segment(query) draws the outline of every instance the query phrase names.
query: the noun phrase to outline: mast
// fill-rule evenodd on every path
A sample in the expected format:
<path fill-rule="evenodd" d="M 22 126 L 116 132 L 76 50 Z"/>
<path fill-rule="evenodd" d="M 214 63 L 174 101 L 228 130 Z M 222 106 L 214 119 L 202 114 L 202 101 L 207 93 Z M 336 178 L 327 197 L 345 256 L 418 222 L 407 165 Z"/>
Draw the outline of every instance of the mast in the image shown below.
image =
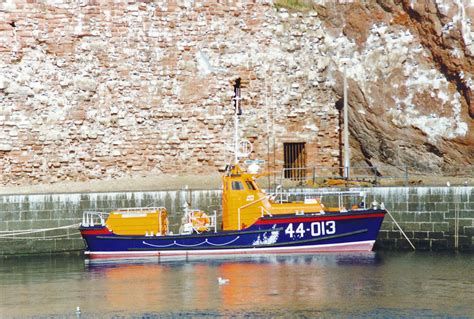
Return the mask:
<path fill-rule="evenodd" d="M 240 158 L 246 157 L 250 155 L 252 151 L 252 144 L 246 139 L 241 139 L 239 129 L 239 118 L 242 114 L 242 110 L 241 101 L 242 101 L 241 94 L 241 86 L 240 88 L 241 83 L 239 78 L 234 86 L 234 92 L 235 94 L 233 98 L 235 110 L 234 108 L 234 132 L 233 141 L 234 163 L 235 165 L 238 164 Z"/>
<path fill-rule="evenodd" d="M 234 164 L 238 164 L 239 160 L 240 151 L 239 128 L 239 117 L 242 113 L 241 104 L 241 79 L 239 78 L 235 80 L 234 89 L 234 142 Z"/>
<path fill-rule="evenodd" d="M 240 96 L 236 94 L 235 98 L 234 99 L 235 103 L 234 122 L 234 164 L 238 164 L 239 144 L 239 135 L 238 137 L 239 131 L 239 110 L 240 104 L 239 106 L 240 100 Z"/>

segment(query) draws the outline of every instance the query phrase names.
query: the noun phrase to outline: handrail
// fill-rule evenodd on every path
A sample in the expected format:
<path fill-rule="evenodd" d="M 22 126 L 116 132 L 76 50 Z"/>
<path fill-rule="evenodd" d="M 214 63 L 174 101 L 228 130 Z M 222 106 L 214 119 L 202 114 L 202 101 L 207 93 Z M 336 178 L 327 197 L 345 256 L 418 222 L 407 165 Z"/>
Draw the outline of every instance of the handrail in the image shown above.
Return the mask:
<path fill-rule="evenodd" d="M 309 190 L 301 191 L 296 191 L 292 190 L 283 192 L 271 193 L 271 195 L 273 195 L 277 196 L 281 194 L 296 195 L 318 195 L 322 196 L 329 195 L 357 195 L 362 196 L 367 192 L 363 191 L 354 190 L 342 191 L 317 191 L 310 189 Z"/>
<path fill-rule="evenodd" d="M 128 212 L 132 213 L 134 212 L 153 211 L 162 211 L 167 209 L 164 207 L 130 207 L 128 208 L 120 208 L 111 210 L 111 212 Z"/>
<path fill-rule="evenodd" d="M 261 217 L 264 217 L 265 213 L 271 217 L 272 215 L 269 211 L 262 206 L 260 207 L 261 209 Z"/>
<path fill-rule="evenodd" d="M 98 217 L 100 221 L 100 226 L 105 226 L 105 221 L 106 219 L 109 215 L 109 213 L 100 212 L 94 211 L 85 211 L 84 213 L 83 211 L 83 216 L 81 226 L 86 227 L 91 227 L 95 226 L 95 222 L 94 217 Z"/>
<path fill-rule="evenodd" d="M 238 208 L 238 230 L 241 230 L 240 217 L 241 213 L 241 209 L 246 208 L 254 204 L 264 200 L 264 199 L 268 199 L 271 195 L 267 195 L 250 203 L 244 205 Z"/>
<path fill-rule="evenodd" d="M 318 197 L 320 204 L 323 204 L 323 198 L 337 198 L 338 202 L 337 204 L 340 209 L 343 209 L 344 198 L 355 197 L 362 199 L 363 206 L 365 209 L 366 205 L 367 195 L 366 191 L 355 190 L 341 191 L 316 191 L 312 190 L 298 191 L 291 190 L 289 191 L 268 194 L 274 198 L 278 204 L 278 198 L 281 198 L 279 203 L 283 203 L 283 196 L 286 196 L 286 201 L 291 201 L 289 196 L 304 196 L 306 200 L 310 196 L 314 197 Z M 298 199 L 294 198 L 293 201 Z M 360 203 L 357 204 L 360 205 Z"/>
<path fill-rule="evenodd" d="M 108 216 L 112 213 L 118 213 L 137 214 L 147 212 L 151 212 L 158 211 L 161 213 L 167 210 L 165 207 L 132 207 L 128 208 L 119 208 L 106 213 L 97 211 L 84 211 L 81 226 L 88 227 L 92 227 L 96 225 L 96 219 L 98 219 L 101 226 L 105 226 L 105 222 Z M 161 223 L 161 217 L 159 222 Z M 161 229 L 161 224 L 160 226 Z"/>
<path fill-rule="evenodd" d="M 280 172 L 280 177 L 279 175 L 280 182 L 284 180 L 290 180 L 302 182 L 312 181 L 313 185 L 316 181 L 316 178 L 323 178 L 347 180 L 345 172 L 346 167 L 329 167 L 320 165 L 322 166 L 300 167 L 284 167 Z M 407 184 L 409 179 L 409 174 L 413 174 L 407 165 L 395 166 L 401 172 L 398 174 L 393 176 L 381 175 L 379 172 L 380 167 L 374 166 L 351 166 L 351 175 L 352 179 L 372 179 L 376 184 L 380 179 L 400 178 L 404 180 L 405 184 Z"/>
<path fill-rule="evenodd" d="M 286 196 L 286 201 L 291 196 L 313 196 L 320 197 L 321 199 L 325 196 L 333 196 L 338 198 L 338 203 L 339 207 L 342 207 L 342 198 L 347 197 L 355 196 L 362 197 L 365 204 L 366 198 L 366 191 L 357 191 L 353 190 L 349 191 L 316 191 L 310 190 L 312 191 L 293 191 L 273 193 L 270 195 L 275 197 L 275 199 L 279 197 L 281 202 L 283 202 L 283 196 Z"/>
<path fill-rule="evenodd" d="M 217 212 L 218 211 L 214 210 L 214 215 L 210 217 L 211 221 L 211 227 L 214 226 L 214 233 L 218 232 L 217 231 Z"/>

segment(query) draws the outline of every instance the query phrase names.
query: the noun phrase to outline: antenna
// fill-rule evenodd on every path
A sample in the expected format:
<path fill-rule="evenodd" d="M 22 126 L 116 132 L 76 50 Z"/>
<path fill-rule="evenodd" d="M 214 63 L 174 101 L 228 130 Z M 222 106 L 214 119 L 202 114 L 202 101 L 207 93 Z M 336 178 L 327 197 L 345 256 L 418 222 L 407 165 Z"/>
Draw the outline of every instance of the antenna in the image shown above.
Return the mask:
<path fill-rule="evenodd" d="M 240 86 L 241 82 L 240 78 L 235 81 L 234 90 L 235 94 L 233 99 L 234 105 L 234 129 L 233 144 L 234 160 L 234 164 L 238 164 L 239 158 L 246 157 L 250 155 L 253 149 L 252 144 L 246 139 L 239 139 L 239 117 L 242 113 L 240 90 Z"/>
<path fill-rule="evenodd" d="M 239 116 L 242 114 L 241 109 L 241 79 L 239 78 L 235 80 L 234 89 L 234 99 L 233 97 L 234 105 L 234 139 L 233 143 L 234 149 L 234 164 L 238 164 L 239 142 Z"/>
<path fill-rule="evenodd" d="M 348 112 L 347 80 L 346 68 L 348 59 L 340 59 L 343 64 L 343 85 L 344 105 L 343 107 L 344 125 L 344 177 L 349 180 L 350 177 L 350 158 L 349 135 L 349 125 Z"/>

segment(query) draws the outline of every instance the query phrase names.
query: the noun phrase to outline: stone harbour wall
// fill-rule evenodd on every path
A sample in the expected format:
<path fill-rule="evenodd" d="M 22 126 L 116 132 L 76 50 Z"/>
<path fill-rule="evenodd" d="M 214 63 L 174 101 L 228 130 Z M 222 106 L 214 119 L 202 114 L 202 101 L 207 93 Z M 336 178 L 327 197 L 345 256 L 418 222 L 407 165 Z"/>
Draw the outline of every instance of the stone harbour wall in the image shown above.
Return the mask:
<path fill-rule="evenodd" d="M 285 142 L 306 142 L 307 166 L 339 167 L 339 112 L 335 107 L 337 97 L 318 71 L 326 68 L 329 60 L 313 47 L 323 39 L 323 33 L 316 13 L 289 13 L 285 10 L 278 11 L 269 1 L 117 1 L 37 1 L 15 0 L 0 3 L 0 183 L 4 185 L 42 184 L 63 181 L 83 181 L 167 173 L 207 173 L 225 165 L 231 156 L 225 144 L 232 142 L 233 86 L 238 78 L 242 79 L 243 136 L 254 144 L 253 158 L 267 159 L 272 168 L 281 168 L 283 160 L 282 147 Z M 268 156 L 270 150 L 276 154 L 274 158 Z"/>
<path fill-rule="evenodd" d="M 474 251 L 474 187 L 416 187 L 378 188 L 370 189 L 369 193 L 378 201 L 383 201 L 387 209 L 404 231 L 417 250 L 447 250 Z M 388 214 L 384 220 L 377 242 L 377 249 L 393 249 L 400 250 L 411 249 L 410 244 L 401 234 L 398 228 Z"/>
<path fill-rule="evenodd" d="M 179 227 L 183 203 L 186 199 L 194 207 L 198 207 L 210 213 L 220 210 L 221 190 L 203 190 L 201 191 L 167 191 L 143 192 L 68 194 L 36 195 L 8 195 L 0 196 L 0 256 L 59 253 L 84 250 L 84 245 L 76 228 L 81 219 L 83 211 L 92 210 L 105 212 L 122 207 L 163 206 L 168 209 L 171 228 L 176 232 Z M 368 201 L 376 200 L 383 203 L 402 228 L 418 250 L 474 252 L 474 187 L 413 187 L 385 188 L 381 187 L 364 189 L 368 194 Z M 409 244 L 401 234 L 392 219 L 387 214 L 376 242 L 375 250 L 411 250 Z M 45 229 L 63 227 L 75 224 L 72 228 L 41 231 Z M 12 231 L 18 234 L 12 236 Z"/>

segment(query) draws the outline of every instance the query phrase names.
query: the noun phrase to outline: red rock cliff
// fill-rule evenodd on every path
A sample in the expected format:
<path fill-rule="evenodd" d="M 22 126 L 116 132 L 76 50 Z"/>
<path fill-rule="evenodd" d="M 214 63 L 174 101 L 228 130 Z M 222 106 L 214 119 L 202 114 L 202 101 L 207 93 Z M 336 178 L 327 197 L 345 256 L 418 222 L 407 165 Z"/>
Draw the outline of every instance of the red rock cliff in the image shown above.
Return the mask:
<path fill-rule="evenodd" d="M 343 67 L 341 60 L 347 58 L 346 71 L 350 80 L 350 117 L 351 143 L 354 160 L 380 167 L 382 175 L 391 171 L 390 166 L 407 166 L 426 173 L 466 173 L 465 169 L 472 169 L 474 154 L 474 104 L 473 97 L 474 83 L 473 79 L 474 33 L 472 22 L 474 18 L 474 4 L 470 1 L 452 1 L 448 0 L 428 1 L 405 0 L 401 1 L 380 0 L 376 1 L 353 1 L 327 2 L 314 6 L 325 26 L 330 48 L 337 53 L 331 59 L 335 62 L 338 79 L 335 89 L 339 97 L 343 95 L 340 78 Z"/>

